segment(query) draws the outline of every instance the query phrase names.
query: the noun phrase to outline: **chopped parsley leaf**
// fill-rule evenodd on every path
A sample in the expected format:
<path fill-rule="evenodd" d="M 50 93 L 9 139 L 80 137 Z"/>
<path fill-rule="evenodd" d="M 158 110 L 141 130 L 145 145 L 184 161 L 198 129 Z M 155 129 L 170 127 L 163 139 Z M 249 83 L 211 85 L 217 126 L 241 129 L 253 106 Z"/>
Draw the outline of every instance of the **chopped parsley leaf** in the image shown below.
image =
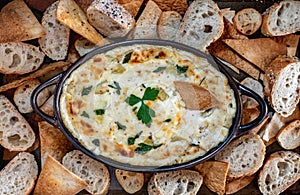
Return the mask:
<path fill-rule="evenodd" d="M 92 86 L 88 86 L 90 87 L 83 88 L 82 93 L 81 91 L 81 96 L 87 95 L 91 92 L 92 88 Z"/>

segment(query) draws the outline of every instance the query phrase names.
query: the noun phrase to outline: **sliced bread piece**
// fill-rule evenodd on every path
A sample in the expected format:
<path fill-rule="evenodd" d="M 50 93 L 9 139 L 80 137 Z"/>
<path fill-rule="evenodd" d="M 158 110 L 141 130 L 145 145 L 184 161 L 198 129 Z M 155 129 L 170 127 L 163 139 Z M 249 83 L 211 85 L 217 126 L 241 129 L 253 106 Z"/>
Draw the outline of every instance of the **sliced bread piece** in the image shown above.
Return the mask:
<path fill-rule="evenodd" d="M 166 194 L 183 194 L 196 195 L 199 190 L 201 186 L 203 181 L 203 177 L 198 173 L 200 172 L 189 170 L 176 170 L 178 171 L 163 172 L 159 173 L 155 173 L 150 180 L 148 184 L 148 191 L 149 195 Z"/>
<path fill-rule="evenodd" d="M 132 194 L 133 194 L 139 191 L 143 187 L 144 183 L 144 175 L 143 173 L 127 171 L 126 170 L 116 169 L 115 171 L 115 175 L 118 182 L 127 193 Z"/>
<path fill-rule="evenodd" d="M 171 41 L 175 40 L 176 35 L 177 31 L 178 30 L 181 23 L 182 17 L 178 12 L 172 11 L 164 11 L 166 12 L 162 12 L 160 16 L 158 21 L 158 25 L 157 29 L 159 38 L 162 39 L 167 40 L 171 40 Z"/>
<path fill-rule="evenodd" d="M 207 47 L 214 41 L 221 37 L 224 27 L 223 17 L 219 8 L 217 4 L 212 0 L 202 0 L 200 1 L 193 1 L 187 10 L 184 16 L 183 20 L 179 29 L 176 36 L 176 41 L 193 47 L 201 51 L 205 52 Z"/>
<path fill-rule="evenodd" d="M 106 194 L 108 191 L 110 183 L 110 177 L 109 172 L 106 166 L 103 164 L 89 157 L 78 150 L 73 150 L 64 156 L 62 161 L 64 166 L 72 172 L 87 182 L 88 186 L 87 191 L 92 194 L 100 194 L 98 195 Z"/>
<path fill-rule="evenodd" d="M 296 32 L 300 30 L 300 19 L 299 21 L 300 15 L 300 1 L 292 0 L 284 0 L 286 1 L 281 1 L 278 3 L 276 3 L 269 8 L 267 10 L 263 15 L 263 20 L 261 30 L 262 33 L 267 36 L 278 36 L 290 34 Z"/>
<path fill-rule="evenodd" d="M 146 5 L 142 13 L 136 23 L 136 26 L 134 30 L 133 31 L 133 36 L 132 34 L 133 39 L 158 39 L 157 28 L 157 24 L 160 16 L 162 12 L 160 8 L 158 6 L 154 1 L 150 0 Z"/>
<path fill-rule="evenodd" d="M 38 39 L 39 44 L 42 51 L 50 58 L 54 60 L 64 60 L 67 55 L 69 43 L 70 30 L 69 27 L 68 27 L 56 20 L 56 16 L 57 6 L 59 1 L 57 1 L 47 8 L 43 15 L 41 25 L 42 23 L 42 25 L 46 31 L 46 36 L 44 36 Z"/>
<path fill-rule="evenodd" d="M 42 168 L 44 164 L 48 155 L 52 156 L 53 158 L 59 162 L 62 162 L 63 157 L 74 148 L 72 144 L 60 130 L 51 125 L 47 122 L 46 121 L 38 122 L 40 140 L 41 162 L 41 164 Z"/>
<path fill-rule="evenodd" d="M 226 188 L 225 193 L 228 194 L 233 194 L 237 192 L 245 187 L 251 183 L 255 177 L 255 175 L 250 175 L 252 176 L 247 176 L 239 178 L 237 178 L 231 181 L 226 183 Z"/>
<path fill-rule="evenodd" d="M 35 135 L 32 129 L 28 123 L 25 119 L 17 110 L 14 106 L 4 95 L 0 95 L 0 144 L 4 147 L 12 151 L 23 151 L 27 150 L 30 146 L 32 146 L 35 140 Z"/>
<path fill-rule="evenodd" d="M 32 108 L 30 100 L 32 93 L 35 89 L 37 87 L 41 84 L 39 80 L 37 79 L 32 79 L 34 80 L 30 80 L 25 83 L 17 88 L 16 89 L 14 93 L 14 101 L 20 113 L 28 113 L 33 112 L 33 108 Z M 44 89 L 39 95 L 37 101 L 38 106 L 40 106 L 48 99 L 50 95 L 50 91 L 48 89 Z"/>
<path fill-rule="evenodd" d="M 262 17 L 261 15 L 256 9 L 252 8 L 245 8 L 237 12 L 233 19 L 233 23 L 236 29 L 241 33 L 247 35 L 251 35 L 255 33 L 260 27 L 262 23 Z"/>
<path fill-rule="evenodd" d="M 43 112 L 51 116 L 55 115 L 54 114 L 54 95 L 51 95 L 47 100 L 40 108 Z"/>
<path fill-rule="evenodd" d="M 279 194 L 285 190 L 295 182 L 300 179 L 300 155 L 294 152 L 288 151 L 279 151 L 270 155 L 270 156 L 266 161 L 262 169 L 259 174 L 258 181 L 258 185 L 261 192 L 265 195 L 270 195 Z"/>
<path fill-rule="evenodd" d="M 0 14 L 0 43 L 15 42 L 25 41 L 30 40 L 41 37 L 45 35 L 45 31 L 35 16 L 23 0 L 13 0 L 2 8 Z"/>
<path fill-rule="evenodd" d="M 235 10 L 231 10 L 231 8 L 224 8 L 220 10 L 222 11 L 221 12 L 224 18 L 230 22 L 232 25 L 233 23 L 233 17 L 235 16 L 236 12 Z"/>
<path fill-rule="evenodd" d="M 198 172 L 199 170 L 200 175 L 203 176 L 203 183 L 212 191 L 218 194 L 224 194 L 225 192 L 226 179 L 229 168 L 229 163 L 225 162 L 213 161 L 206 161 L 206 162 L 199 164 L 194 167 Z"/>
<path fill-rule="evenodd" d="M 35 180 L 37 179 L 38 171 L 38 166 L 36 161 L 33 155 L 29 153 L 25 152 L 21 152 L 15 157 L 1 170 L 0 175 L 0 194 L 4 195 L 5 194 L 22 194 L 29 195 L 32 190 L 33 189 L 35 184 Z"/>
<path fill-rule="evenodd" d="M 271 104 L 275 111 L 285 118 L 292 114 L 298 104 L 299 100 L 299 87 L 300 67 L 300 60 L 295 57 L 279 56 L 272 61 L 270 65 L 266 69 L 266 76 L 265 89 L 269 89 L 269 91 L 265 91 L 266 95 L 268 95 Z"/>
<path fill-rule="evenodd" d="M 281 55 L 286 55 L 287 53 L 287 49 L 285 45 L 281 44 L 280 44 L 269 38 L 257 38 L 255 39 L 245 39 L 241 40 L 233 39 L 227 39 L 223 40 L 225 43 L 244 58 L 255 65 L 263 71 L 265 71 L 267 66 L 278 56 Z"/>
<path fill-rule="evenodd" d="M 228 179 L 232 179 L 244 176 L 248 176 L 254 174 L 262 166 L 265 155 L 266 148 L 262 140 L 258 135 L 254 134 L 246 134 L 237 139 L 236 139 L 229 143 L 229 145 L 215 156 L 215 159 L 219 161 L 228 162 L 230 165 L 228 173 Z"/>
<path fill-rule="evenodd" d="M 66 25 L 77 33 L 84 37 L 90 41 L 95 44 L 99 44 L 104 41 L 104 39 L 94 28 L 88 21 L 87 17 L 83 11 L 81 9 L 76 3 L 74 0 L 60 0 L 57 8 L 56 17 L 57 15 L 57 20 Z"/>
<path fill-rule="evenodd" d="M 57 161 L 52 157 L 48 155 L 48 156 L 42 169 L 39 176 L 33 195 L 55 195 L 53 194 L 60 195 L 73 195 L 78 193 L 84 189 L 88 186 L 86 182 L 71 172 L 67 169 L 60 163 Z"/>
<path fill-rule="evenodd" d="M 300 146 L 300 120 L 296 120 L 290 123 L 286 126 L 281 129 L 277 135 L 277 140 L 281 147 L 285 148 L 283 149 L 291 150 L 296 148 Z"/>
<path fill-rule="evenodd" d="M 1 43 L 0 46 L 0 73 L 7 74 L 23 74 L 31 72 L 39 68 L 42 63 L 44 59 L 44 54 L 40 51 L 38 47 L 29 44 L 23 43 L 18 43 L 13 42 L 9 43 Z"/>
<path fill-rule="evenodd" d="M 135 24 L 135 20 L 133 16 L 121 5 L 116 1 L 114 0 L 94 0 L 88 8 L 87 11 L 87 16 L 90 23 L 100 32 L 104 35 L 107 36 L 114 38 L 117 37 L 122 37 L 126 35 L 134 26 Z"/>
<path fill-rule="evenodd" d="M 82 37 L 82 38 L 77 39 L 74 44 L 76 51 L 80 54 L 78 55 L 82 56 L 99 47 L 99 46 L 96 45 L 92 43 L 86 39 Z"/>

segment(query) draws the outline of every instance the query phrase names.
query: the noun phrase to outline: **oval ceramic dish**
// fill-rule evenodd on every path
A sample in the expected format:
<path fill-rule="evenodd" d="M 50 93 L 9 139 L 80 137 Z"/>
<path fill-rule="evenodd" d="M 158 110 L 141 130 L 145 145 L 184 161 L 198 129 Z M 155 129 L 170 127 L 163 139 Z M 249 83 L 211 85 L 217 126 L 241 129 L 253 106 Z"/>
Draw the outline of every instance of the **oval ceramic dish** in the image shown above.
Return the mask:
<path fill-rule="evenodd" d="M 56 76 L 42 84 L 33 92 L 31 100 L 32 106 L 36 112 L 40 115 L 47 121 L 56 127 L 60 129 L 73 144 L 77 148 L 89 156 L 110 166 L 131 171 L 154 172 L 163 171 L 167 171 L 190 167 L 194 165 L 209 159 L 221 150 L 233 139 L 240 136 L 261 123 L 267 114 L 267 105 L 261 97 L 249 89 L 236 82 L 225 70 L 221 62 L 217 59 L 208 54 L 203 53 L 188 46 L 173 42 L 158 40 L 130 40 L 116 43 L 102 47 L 91 52 L 80 59 L 66 71 Z M 62 114 L 61 101 L 64 91 L 64 86 L 74 71 L 96 55 L 105 53 L 115 49 L 116 48 L 132 46 L 138 46 L 141 45 L 169 47 L 190 53 L 199 57 L 204 58 L 213 66 L 221 72 L 227 79 L 229 85 L 233 92 L 236 104 L 236 112 L 226 138 L 215 147 L 214 147 L 204 154 L 186 162 L 163 166 L 153 166 L 135 165 L 114 160 L 108 157 L 109 155 L 104 156 L 100 154 L 97 155 L 82 144 L 66 126 Z M 241 125 L 241 118 L 242 110 L 241 95 L 246 95 L 256 100 L 259 104 L 260 115 L 255 120 L 245 125 Z M 52 85 L 56 85 L 56 88 L 54 102 L 54 116 L 50 116 L 42 112 L 37 105 L 37 97 L 42 90 Z"/>

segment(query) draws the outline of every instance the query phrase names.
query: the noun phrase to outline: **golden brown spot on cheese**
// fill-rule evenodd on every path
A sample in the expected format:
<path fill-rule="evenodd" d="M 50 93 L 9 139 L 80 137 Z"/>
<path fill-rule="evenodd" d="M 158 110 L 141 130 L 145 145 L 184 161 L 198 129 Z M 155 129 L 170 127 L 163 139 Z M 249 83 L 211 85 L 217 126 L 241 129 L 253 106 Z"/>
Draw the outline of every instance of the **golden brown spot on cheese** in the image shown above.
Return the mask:
<path fill-rule="evenodd" d="M 142 63 L 144 61 L 142 57 L 139 53 L 135 52 L 133 52 L 131 58 L 131 59 L 129 63 L 131 64 L 138 63 Z"/>
<path fill-rule="evenodd" d="M 102 58 L 100 57 L 94 57 L 93 60 L 95 62 L 101 62 L 102 60 Z"/>
<path fill-rule="evenodd" d="M 71 102 L 70 108 L 71 106 L 71 113 L 75 114 L 75 115 L 79 114 L 81 108 L 85 106 L 83 105 L 85 105 L 83 101 L 79 99 L 76 100 L 72 101 L 74 102 Z"/>
<path fill-rule="evenodd" d="M 89 123 L 86 122 L 82 120 L 80 120 L 80 124 L 79 122 L 80 128 L 81 128 L 84 135 L 92 135 L 96 132 Z"/>
<path fill-rule="evenodd" d="M 152 55 L 153 57 L 154 51 L 155 50 L 151 49 L 149 50 L 143 50 L 142 52 L 142 56 L 143 56 L 145 60 L 149 60 Z"/>
<path fill-rule="evenodd" d="M 91 65 L 90 68 L 91 72 L 93 73 L 94 77 L 95 80 L 99 79 L 102 75 L 104 70 L 102 69 L 104 68 L 99 68 L 93 65 Z"/>
<path fill-rule="evenodd" d="M 104 153 L 105 152 L 109 151 L 108 150 L 107 151 L 108 147 L 107 145 L 103 143 L 102 145 Z"/>
<path fill-rule="evenodd" d="M 133 157 L 134 154 L 130 152 L 129 153 L 125 150 L 123 145 L 122 144 L 114 143 L 114 148 L 115 150 L 114 151 L 122 155 L 122 156 L 129 157 Z"/>
<path fill-rule="evenodd" d="M 158 58 L 160 59 L 164 59 L 168 56 L 167 55 L 164 51 L 160 51 L 158 54 Z"/>

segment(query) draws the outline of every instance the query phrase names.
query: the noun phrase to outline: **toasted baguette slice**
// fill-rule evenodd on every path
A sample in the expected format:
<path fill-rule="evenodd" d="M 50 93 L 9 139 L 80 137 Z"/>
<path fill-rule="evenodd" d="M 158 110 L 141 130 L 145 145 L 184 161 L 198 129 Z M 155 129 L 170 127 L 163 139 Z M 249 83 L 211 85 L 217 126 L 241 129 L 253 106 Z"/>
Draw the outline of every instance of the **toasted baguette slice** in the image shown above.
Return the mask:
<path fill-rule="evenodd" d="M 157 29 L 159 38 L 162 39 L 167 40 L 171 40 L 171 41 L 175 40 L 176 35 L 177 31 L 178 30 L 181 23 L 182 17 L 178 12 L 172 11 L 165 11 L 167 12 L 162 12 L 158 21 L 158 25 Z"/>
<path fill-rule="evenodd" d="M 252 176 L 247 176 L 235 179 L 227 183 L 226 184 L 226 189 L 225 193 L 228 194 L 232 194 L 237 192 L 245 187 L 251 183 L 255 177 L 255 175 L 250 175 Z"/>
<path fill-rule="evenodd" d="M 133 194 L 139 191 L 143 187 L 144 183 L 144 173 L 132 172 L 119 169 L 118 169 L 115 170 L 115 175 L 119 183 L 126 192 L 130 194 Z"/>
<path fill-rule="evenodd" d="M 0 73 L 7 74 L 23 74 L 31 72 L 39 68 L 39 67 L 42 63 L 44 59 L 44 55 L 41 51 L 40 52 L 38 47 L 29 44 L 23 43 L 16 43 L 13 42 L 9 43 L 1 43 L 0 46 Z"/>
<path fill-rule="evenodd" d="M 289 34 L 296 32 L 300 30 L 300 11 L 299 13 L 300 7 L 300 1 L 286 0 L 284 1 L 280 1 L 280 3 L 276 3 L 272 6 L 265 12 L 263 16 L 263 20 L 261 30 L 262 33 L 267 36 L 279 36 Z"/>
<path fill-rule="evenodd" d="M 146 4 L 146 6 L 142 13 L 137 21 L 136 26 L 133 32 L 133 39 L 158 39 L 157 28 L 157 24 L 160 16 L 162 12 L 160 8 L 158 7 L 156 3 L 151 0 Z"/>
<path fill-rule="evenodd" d="M 93 159 L 92 159 L 78 150 L 73 150 L 65 155 L 63 158 L 62 162 L 65 167 L 84 180 L 88 183 L 88 186 L 87 191 L 91 193 L 92 194 L 100 194 L 98 195 L 106 194 L 108 191 L 110 183 L 110 177 L 109 172 L 105 165 Z"/>
<path fill-rule="evenodd" d="M 115 37 L 120 37 L 124 36 L 134 27 L 135 23 L 135 21 L 132 15 L 121 5 L 116 1 L 112 0 L 94 0 L 87 10 L 87 16 L 90 23 L 100 32 L 104 35 L 107 36 L 114 38 Z"/>
<path fill-rule="evenodd" d="M 262 17 L 261 15 L 256 9 L 252 8 L 245 8 L 236 13 L 236 14 L 233 19 L 233 23 L 236 29 L 243 34 L 247 35 L 251 35 L 255 33 L 260 27 L 262 23 Z"/>
<path fill-rule="evenodd" d="M 74 195 L 87 188 L 87 183 L 82 179 L 77 176 L 67 169 L 60 163 L 52 157 L 48 155 L 48 156 L 44 165 L 40 173 L 35 189 L 33 194 L 36 195 L 52 195 L 56 194 L 67 195 Z"/>
<path fill-rule="evenodd" d="M 179 170 L 177 171 L 155 173 L 150 180 L 148 184 L 148 191 L 149 195 L 166 194 L 183 194 L 196 195 L 199 190 L 201 186 L 203 181 L 203 177 L 196 171 L 188 170 Z"/>
<path fill-rule="evenodd" d="M 47 9 L 44 13 L 42 19 L 42 26 L 45 28 L 46 32 L 46 36 L 39 38 L 38 40 L 41 50 L 50 58 L 54 60 L 64 60 L 67 55 L 68 50 L 69 42 L 70 29 L 68 27 L 56 20 L 56 13 L 57 9 L 58 1 L 57 1 L 47 8 Z"/>
<path fill-rule="evenodd" d="M 210 0 L 202 0 L 200 1 L 193 1 L 191 5 L 188 8 L 184 16 L 183 20 L 179 29 L 176 36 L 176 41 L 193 47 L 202 51 L 206 51 L 206 48 L 214 41 L 221 37 L 224 28 L 223 17 L 220 10 L 218 6 L 214 1 Z"/>
<path fill-rule="evenodd" d="M 45 35 L 45 31 L 35 16 L 23 0 L 13 0 L 2 8 L 0 14 L 0 43 L 15 42 L 25 41 L 30 40 L 41 37 Z"/>
<path fill-rule="evenodd" d="M 4 95 L 0 95 L 0 144 L 4 147 L 12 151 L 23 151 L 27 150 L 30 146 L 32 146 L 35 140 L 35 135 L 32 129 L 28 123 L 24 118 L 17 110 L 14 106 Z"/>
<path fill-rule="evenodd" d="M 262 166 L 265 155 L 266 148 L 263 142 L 259 136 L 255 134 L 246 134 L 237 139 L 233 141 L 223 150 L 215 156 L 216 160 L 230 163 L 228 174 L 228 179 L 232 179 L 244 176 L 248 176 L 254 174 Z"/>
<path fill-rule="evenodd" d="M 298 78 L 300 77 L 300 62 L 298 58 L 294 57 L 279 56 L 273 60 L 271 64 L 267 67 L 266 72 L 266 78 L 265 89 L 270 90 L 264 92 L 270 97 L 269 99 L 272 106 L 277 113 L 284 117 L 287 117 L 292 114 L 298 104 L 299 100 L 299 95 L 298 90 L 299 82 Z"/>
<path fill-rule="evenodd" d="M 35 180 L 37 179 L 38 171 L 38 166 L 36 161 L 33 155 L 29 153 L 25 152 L 21 152 L 15 157 L 1 170 L 0 175 L 0 194 L 22 194 L 29 195 L 32 190 L 33 189 L 35 184 Z"/>
<path fill-rule="evenodd" d="M 279 114 L 275 112 L 270 120 L 259 133 L 264 142 L 268 142 L 274 138 L 275 138 L 280 129 L 284 126 L 284 124 L 281 120 Z"/>
<path fill-rule="evenodd" d="M 279 194 L 285 190 L 299 179 L 300 179 L 300 155 L 294 152 L 288 151 L 279 151 L 270 155 L 270 157 L 266 161 L 262 169 L 259 174 L 258 181 L 258 185 L 261 192 L 265 195 L 270 195 Z"/>
<path fill-rule="evenodd" d="M 33 91 L 33 90 L 41 84 L 39 80 L 38 79 L 34 79 L 25 83 L 17 88 L 14 93 L 14 101 L 16 105 L 18 108 L 19 112 L 24 113 L 28 113 L 33 112 L 33 109 L 30 102 L 31 95 Z M 38 106 L 40 106 L 48 99 L 50 95 L 50 91 L 48 89 L 44 89 L 39 95 L 37 101 Z"/>
<path fill-rule="evenodd" d="M 290 150 L 294 149 L 300 146 L 300 120 L 296 120 L 286 125 L 288 126 L 283 127 L 277 135 L 277 140 L 280 145 L 281 146 L 285 149 Z"/>

